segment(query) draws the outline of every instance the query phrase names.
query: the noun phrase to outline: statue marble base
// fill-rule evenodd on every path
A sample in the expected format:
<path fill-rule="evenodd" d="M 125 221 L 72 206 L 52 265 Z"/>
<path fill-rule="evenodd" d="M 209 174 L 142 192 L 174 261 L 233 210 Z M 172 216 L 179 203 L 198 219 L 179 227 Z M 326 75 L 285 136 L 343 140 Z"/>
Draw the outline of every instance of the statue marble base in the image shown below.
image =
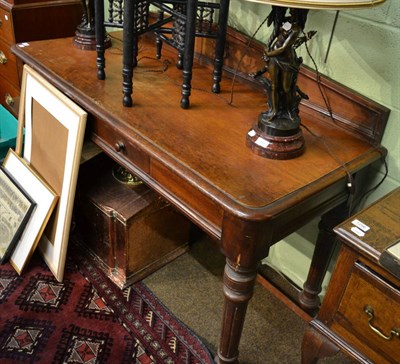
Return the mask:
<path fill-rule="evenodd" d="M 265 115 L 261 114 L 258 123 L 247 133 L 246 142 L 247 146 L 252 149 L 252 151 L 261 156 L 271 159 L 277 159 L 282 160 L 295 158 L 303 154 L 305 147 L 305 142 L 298 122 L 288 122 L 284 123 L 274 122 L 266 122 L 262 119 Z"/>
<path fill-rule="evenodd" d="M 75 33 L 75 35 L 73 39 L 73 45 L 82 50 L 96 50 L 96 38 L 94 32 L 83 31 L 78 28 Z M 106 49 L 110 47 L 111 47 L 111 39 L 106 35 L 105 43 L 105 47 Z"/>

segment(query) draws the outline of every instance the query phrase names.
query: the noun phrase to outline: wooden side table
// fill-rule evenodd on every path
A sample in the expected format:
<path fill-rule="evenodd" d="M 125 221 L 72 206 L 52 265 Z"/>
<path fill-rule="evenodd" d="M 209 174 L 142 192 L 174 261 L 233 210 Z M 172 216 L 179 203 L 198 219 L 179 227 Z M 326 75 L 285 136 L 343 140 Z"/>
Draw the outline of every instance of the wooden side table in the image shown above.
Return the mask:
<path fill-rule="evenodd" d="M 340 254 L 325 297 L 318 315 L 311 321 L 303 340 L 302 351 L 302 363 L 315 363 L 320 358 L 332 355 L 340 349 L 358 362 L 365 363 L 398 363 L 400 358 L 400 280 L 379 264 L 382 251 L 400 238 L 400 187 L 372 205 L 341 224 L 334 229 L 343 244 L 341 248 Z"/>
<path fill-rule="evenodd" d="M 356 181 L 363 181 L 370 166 L 387 153 L 380 143 L 389 110 L 327 79 L 321 80 L 335 112 L 332 119 L 324 108 L 324 102 L 315 84 L 315 74 L 305 68 L 299 76 L 303 88 L 311 97 L 302 106 L 302 121 L 311 133 L 306 134 L 307 151 L 295 160 L 277 161 L 257 156 L 246 146 L 245 137 L 265 101 L 265 96 L 260 87 L 244 78 L 237 82 L 234 107 L 227 102 L 227 93 L 196 92 L 192 96 L 193 106 L 188 110 L 179 109 L 177 88 L 182 78 L 181 71 L 172 66 L 161 73 L 145 70 L 160 70 L 160 61 L 152 59 L 154 40 L 143 37 L 142 57 L 146 57 L 147 65 L 135 73 L 136 101 L 134 108 L 126 108 L 121 103 L 120 77 L 122 56 L 120 51 L 122 43 L 113 37 L 113 47 L 107 51 L 107 78 L 103 81 L 97 81 L 95 52 L 86 52 L 74 47 L 68 38 L 46 41 L 31 42 L 29 47 L 14 46 L 13 50 L 18 57 L 37 71 L 47 80 L 88 112 L 87 136 L 110 157 L 139 178 L 215 239 L 226 260 L 223 289 L 225 300 L 217 362 L 221 364 L 239 363 L 239 346 L 248 302 L 252 296 L 259 262 L 268 255 L 268 248 L 315 217 L 323 215 L 322 232 L 317 243 L 321 247 L 314 255 L 310 278 L 305 290 L 307 298 L 316 296 L 330 256 L 331 239 L 326 229 L 346 204 L 349 197 L 348 172 Z M 195 63 L 197 76 L 193 80 L 194 88 L 204 90 L 209 86 L 210 68 L 199 61 Z M 240 58 L 246 44 L 233 32 L 231 37 L 228 33 L 229 54 Z M 162 55 L 175 64 L 176 50 L 166 46 Z M 228 90 L 233 78 L 227 73 L 221 80 L 221 90 Z M 335 149 L 334 158 L 326 148 L 326 142 Z M 225 59 L 225 68 L 236 63 L 230 59 Z"/>

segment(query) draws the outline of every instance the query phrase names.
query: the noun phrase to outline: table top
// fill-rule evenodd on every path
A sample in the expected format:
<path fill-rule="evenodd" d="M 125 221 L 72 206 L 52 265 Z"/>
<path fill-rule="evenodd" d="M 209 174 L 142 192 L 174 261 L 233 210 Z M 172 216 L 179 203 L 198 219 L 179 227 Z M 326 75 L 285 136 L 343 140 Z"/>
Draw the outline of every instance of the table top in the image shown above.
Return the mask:
<path fill-rule="evenodd" d="M 344 243 L 350 245 L 362 254 L 377 262 L 381 256 L 382 252 L 396 242 L 400 240 L 400 188 L 397 188 L 339 225 L 334 229 L 337 234 L 342 237 Z"/>
<path fill-rule="evenodd" d="M 174 67 L 177 51 L 164 46 L 162 60 L 155 60 L 155 45 L 140 41 L 139 64 L 134 72 L 133 87 L 134 106 L 130 108 L 122 107 L 122 46 L 119 40 L 113 39 L 113 47 L 106 50 L 106 81 L 97 80 L 96 65 L 96 52 L 81 50 L 73 46 L 71 38 L 32 42 L 25 46 L 17 45 L 12 49 L 15 54 L 91 114 L 88 125 L 96 133 L 96 124 L 99 120 L 128 138 L 130 143 L 150 157 L 150 161 L 146 168 L 135 170 L 146 182 L 160 192 L 167 188 L 170 199 L 175 198 L 190 206 L 203 199 L 210 202 L 204 209 L 215 211 L 205 213 L 214 226 L 221 226 L 224 212 L 252 221 L 268 220 L 297 205 L 299 215 L 304 202 L 314 198 L 309 204 L 317 204 L 320 199 L 333 199 L 346 192 L 346 172 L 343 164 L 351 174 L 380 158 L 382 150 L 333 123 L 327 116 L 301 108 L 302 123 L 313 133 L 303 129 L 306 145 L 305 153 L 296 159 L 288 160 L 270 160 L 254 154 L 246 145 L 246 135 L 256 121 L 259 113 L 265 109 L 266 101 L 262 91 L 252 83 L 238 78 L 234 85 L 233 104 L 229 103 L 232 84 L 230 75 L 224 74 L 220 95 L 211 94 L 212 69 L 196 61 L 193 71 L 191 106 L 187 111 L 179 107 L 180 99 L 181 72 Z"/>

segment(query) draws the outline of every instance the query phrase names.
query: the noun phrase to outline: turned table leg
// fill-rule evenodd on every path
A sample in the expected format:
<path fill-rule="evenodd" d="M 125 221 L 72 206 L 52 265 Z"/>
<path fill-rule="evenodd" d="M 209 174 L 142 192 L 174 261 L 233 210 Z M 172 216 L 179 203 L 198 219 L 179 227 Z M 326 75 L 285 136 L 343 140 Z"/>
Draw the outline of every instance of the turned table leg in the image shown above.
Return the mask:
<path fill-rule="evenodd" d="M 229 8 L 230 0 L 220 0 L 220 7 L 219 14 L 218 27 L 216 41 L 215 57 L 214 62 L 212 93 L 220 93 L 220 84 L 222 76 L 222 72 L 226 41 L 227 25 L 228 16 L 229 12 Z"/>
<path fill-rule="evenodd" d="M 311 327 L 308 327 L 303 338 L 302 344 L 301 355 L 301 364 L 315 364 L 320 359 L 331 356 L 335 355 L 339 351 L 338 347 L 324 337 Z"/>
<path fill-rule="evenodd" d="M 105 37 L 104 16 L 104 0 L 95 0 L 95 27 L 96 45 L 97 59 L 96 57 L 97 67 L 97 76 L 99 80 L 105 80 L 105 40 L 104 42 Z"/>
<path fill-rule="evenodd" d="M 129 0 L 124 0 L 124 12 L 123 35 L 123 69 L 122 67 L 123 83 L 122 87 L 123 91 L 123 106 L 127 107 L 131 107 L 133 104 L 132 96 L 133 88 L 133 76 L 134 60 L 135 56 L 134 52 L 136 52 L 134 42 L 136 42 L 137 34 L 135 34 L 135 21 L 134 17 L 135 15 L 134 2 Z"/>
<path fill-rule="evenodd" d="M 251 268 L 246 268 L 238 266 L 227 259 L 224 274 L 224 292 L 225 300 L 223 317 L 220 344 L 218 351 L 217 363 L 223 364 L 232 363 L 238 363 L 238 359 L 239 353 L 238 349 L 245 318 L 248 303 L 252 296 L 256 278 L 256 266 Z"/>
<path fill-rule="evenodd" d="M 194 53 L 195 37 L 196 29 L 196 19 L 198 4 L 198 0 L 190 0 L 187 1 L 185 37 L 185 43 L 183 59 L 183 73 L 182 71 L 183 79 L 181 93 L 182 96 L 180 105 L 184 109 L 188 109 L 190 105 L 189 99 L 191 92 L 191 87 L 192 73 Z"/>
<path fill-rule="evenodd" d="M 322 216 L 319 225 L 319 233 L 307 278 L 302 290 L 299 294 L 299 303 L 301 307 L 312 315 L 314 315 L 318 309 L 320 304 L 320 301 L 318 296 L 322 289 L 322 284 L 333 253 L 337 242 L 336 236 L 332 229 L 347 217 L 348 213 L 347 203 L 343 203 Z"/>

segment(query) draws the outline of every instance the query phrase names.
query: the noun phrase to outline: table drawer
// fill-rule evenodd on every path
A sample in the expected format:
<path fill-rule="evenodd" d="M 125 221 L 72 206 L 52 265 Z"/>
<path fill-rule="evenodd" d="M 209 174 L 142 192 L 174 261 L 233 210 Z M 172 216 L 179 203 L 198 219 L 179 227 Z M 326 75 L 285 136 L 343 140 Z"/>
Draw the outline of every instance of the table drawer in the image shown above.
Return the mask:
<path fill-rule="evenodd" d="M 15 87 L 19 87 L 19 82 L 16 61 L 16 57 L 10 51 L 9 45 L 4 42 L 0 38 L 0 76 L 6 79 Z"/>
<path fill-rule="evenodd" d="M 144 152 L 134 145 L 129 139 L 129 134 L 126 132 L 118 130 L 108 123 L 100 120 L 95 123 L 96 128 L 92 130 L 93 134 L 93 141 L 97 144 L 101 144 L 101 147 L 105 149 L 111 156 L 121 164 L 125 166 L 134 164 L 136 166 L 146 173 L 149 173 L 150 165 L 150 157 Z"/>
<path fill-rule="evenodd" d="M 392 282 L 387 281 L 370 268 L 360 263 L 356 263 L 340 304 L 335 320 L 351 334 L 356 338 L 355 342 L 355 346 L 360 345 L 357 349 L 365 353 L 369 353 L 371 349 L 377 354 L 381 356 L 390 362 L 398 362 L 400 355 L 400 297 L 399 286 Z M 393 333 L 398 332 L 399 337 Z"/>
<path fill-rule="evenodd" d="M 12 21 L 11 13 L 8 11 L 4 9 L 0 8 L 0 39 L 4 40 L 5 42 L 9 44 L 13 44 L 14 43 L 14 39 Z"/>

